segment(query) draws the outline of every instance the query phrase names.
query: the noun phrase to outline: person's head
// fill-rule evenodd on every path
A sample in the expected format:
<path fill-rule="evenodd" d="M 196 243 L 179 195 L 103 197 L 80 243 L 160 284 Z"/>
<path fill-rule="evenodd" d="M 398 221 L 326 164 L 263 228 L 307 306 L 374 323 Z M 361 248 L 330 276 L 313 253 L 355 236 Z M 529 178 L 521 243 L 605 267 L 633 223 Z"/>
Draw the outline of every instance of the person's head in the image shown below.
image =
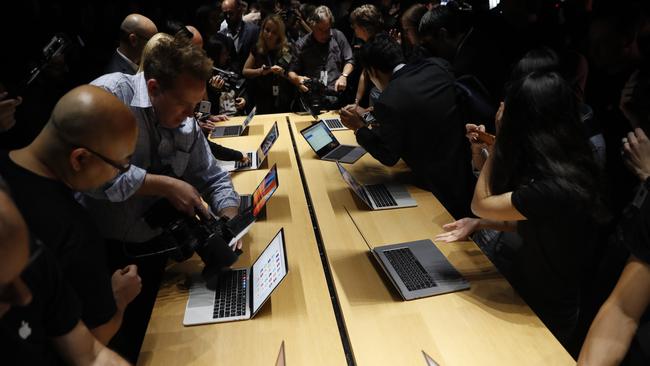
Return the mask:
<path fill-rule="evenodd" d="M 141 62 L 139 66 L 138 72 L 145 71 L 143 66 L 145 61 L 148 57 L 154 47 L 157 46 L 161 39 L 172 40 L 173 37 L 166 33 L 159 32 L 161 33 L 157 33 L 148 41 L 143 50 L 141 58 Z"/>
<path fill-rule="evenodd" d="M 388 83 L 396 66 L 405 62 L 404 56 L 400 47 L 394 40 L 387 35 L 383 34 L 379 34 L 373 39 L 362 47 L 360 55 L 361 66 L 366 70 L 367 75 L 378 89 L 384 90 Z"/>
<path fill-rule="evenodd" d="M 186 25 L 186 27 L 192 34 L 191 43 L 196 46 L 200 48 L 203 48 L 203 39 L 200 33 L 197 28 L 191 25 Z"/>
<path fill-rule="evenodd" d="M 534 49 L 526 53 L 524 57 L 517 62 L 514 67 L 511 74 L 510 81 L 513 82 L 524 77 L 529 74 L 535 72 L 543 73 L 550 72 L 560 72 L 560 60 L 557 54 L 550 48 L 543 47 Z"/>
<path fill-rule="evenodd" d="M 490 188 L 493 194 L 500 194 L 511 191 L 533 179 L 553 178 L 570 192 L 588 199 L 597 186 L 598 169 L 593 157 L 580 117 L 577 99 L 573 91 L 558 73 L 542 73 L 534 72 L 515 81 L 508 90 L 504 103 L 504 111 L 494 148 L 492 169 L 489 179 Z"/>
<path fill-rule="evenodd" d="M 32 299 L 32 295 L 30 290 L 21 278 L 21 274 L 28 265 L 30 253 L 29 246 L 29 237 L 27 225 L 9 195 L 3 181 L 0 190 L 0 319 L 10 310 L 12 306 L 24 306 L 30 303 Z"/>
<path fill-rule="evenodd" d="M 157 31 L 156 25 L 151 20 L 144 16 L 139 14 L 129 14 L 123 21 L 120 26 L 120 48 L 133 62 L 138 63 L 143 49 L 146 43 Z"/>
<path fill-rule="evenodd" d="M 262 54 L 266 54 L 270 51 L 280 50 L 284 50 L 288 49 L 288 44 L 286 38 L 285 25 L 280 15 L 271 15 L 264 19 L 261 24 L 261 29 L 259 39 L 257 44 L 258 52 Z"/>
<path fill-rule="evenodd" d="M 334 21 L 333 15 L 330 10 L 327 6 L 322 5 L 317 7 L 314 11 L 309 18 L 308 22 L 311 29 L 313 38 L 319 43 L 325 43 L 329 42 L 331 35 L 331 28 Z"/>
<path fill-rule="evenodd" d="M 172 40 L 161 39 L 157 46 L 153 48 L 143 64 L 145 78 L 150 99 L 161 127 L 176 129 L 187 117 L 192 117 L 196 106 L 203 98 L 206 86 L 206 82 L 212 75 L 212 62 L 207 56 L 204 50 L 193 45 L 182 37 L 176 37 Z"/>
<path fill-rule="evenodd" d="M 378 9 L 373 5 L 369 4 L 365 4 L 353 10 L 350 16 L 351 25 L 356 37 L 366 42 L 384 29 L 384 24 L 382 16 Z"/>
<path fill-rule="evenodd" d="M 222 13 L 229 27 L 233 29 L 238 26 L 242 20 L 243 10 L 243 6 L 240 0 L 224 0 L 221 5 Z"/>
<path fill-rule="evenodd" d="M 405 11 L 401 18 L 401 24 L 404 36 L 404 38 L 408 43 L 411 47 L 415 46 L 419 44 L 418 29 L 419 23 L 423 16 L 427 11 L 426 5 L 420 4 L 414 4 Z"/>
<path fill-rule="evenodd" d="M 207 35 L 217 33 L 220 28 L 220 15 L 221 11 L 220 7 L 213 2 L 200 6 L 195 12 L 195 14 L 193 22 L 196 26 L 200 33 Z"/>
<path fill-rule="evenodd" d="M 204 46 L 207 55 L 213 62 L 216 67 L 223 68 L 227 68 L 227 67 L 231 61 L 231 57 L 234 53 L 234 45 L 231 40 L 226 35 L 219 33 L 210 36 Z"/>
<path fill-rule="evenodd" d="M 453 61 L 455 54 L 462 39 L 471 27 L 471 7 L 462 3 L 454 1 L 450 1 L 445 5 L 435 7 L 425 13 L 421 19 L 418 28 L 418 35 L 422 45 L 434 56 L 441 57 L 449 61 Z"/>
<path fill-rule="evenodd" d="M 136 120 L 129 108 L 115 96 L 101 88 L 89 85 L 82 85 L 65 94 L 56 104 L 45 127 L 31 145 L 27 147 L 49 170 L 56 178 L 75 191 L 86 191 L 98 188 L 129 168 L 130 159 L 135 149 L 138 130 Z"/>

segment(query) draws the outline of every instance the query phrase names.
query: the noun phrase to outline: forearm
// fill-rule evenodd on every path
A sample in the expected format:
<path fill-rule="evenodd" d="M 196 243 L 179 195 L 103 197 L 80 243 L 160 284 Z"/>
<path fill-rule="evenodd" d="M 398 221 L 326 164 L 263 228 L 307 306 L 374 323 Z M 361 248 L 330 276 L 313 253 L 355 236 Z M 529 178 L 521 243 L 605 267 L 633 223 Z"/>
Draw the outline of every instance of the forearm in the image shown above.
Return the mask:
<path fill-rule="evenodd" d="M 365 73 L 362 73 L 360 77 L 358 86 L 355 98 L 355 104 L 358 104 L 361 100 L 366 90 L 366 82 Z"/>
<path fill-rule="evenodd" d="M 140 188 L 136 193 L 136 195 L 143 196 L 165 196 L 170 186 L 170 177 L 162 175 L 150 174 L 146 174 L 144 181 Z"/>
<path fill-rule="evenodd" d="M 261 75 L 261 68 L 244 68 L 243 71 L 243 75 L 244 77 L 249 79 L 257 77 Z"/>
<path fill-rule="evenodd" d="M 347 63 L 344 67 L 342 73 L 342 74 L 349 75 L 354 71 L 354 65 L 351 63 Z"/>
<path fill-rule="evenodd" d="M 89 330 L 101 344 L 107 345 L 120 328 L 123 320 L 123 311 L 118 309 L 115 314 L 108 322 L 101 325 Z"/>
<path fill-rule="evenodd" d="M 512 196 L 513 192 L 509 192 L 493 195 L 490 189 L 489 182 L 492 166 L 492 158 L 490 155 L 484 164 L 475 187 L 473 198 L 471 204 L 471 210 L 478 217 L 491 220 L 502 221 L 517 221 L 527 219 L 514 206 L 512 202 Z"/>
<path fill-rule="evenodd" d="M 68 364 L 78 366 L 105 365 L 127 365 L 128 363 L 98 341 L 80 320 L 71 331 L 64 335 L 53 339 L 53 343 L 59 354 Z"/>
<path fill-rule="evenodd" d="M 512 232 L 516 231 L 517 227 L 517 221 L 500 221 L 485 219 L 480 219 L 479 223 L 476 230 L 486 229 L 490 229 L 505 232 Z"/>
<path fill-rule="evenodd" d="M 637 322 L 624 314 L 620 307 L 608 300 L 601 308 L 598 314 L 592 324 L 579 356 L 578 365 L 585 366 L 590 365 L 618 365 L 624 358 L 638 326 Z"/>
<path fill-rule="evenodd" d="M 300 86 L 302 83 L 302 77 L 295 72 L 294 71 L 290 71 L 288 74 L 288 77 L 291 82 L 296 86 Z"/>

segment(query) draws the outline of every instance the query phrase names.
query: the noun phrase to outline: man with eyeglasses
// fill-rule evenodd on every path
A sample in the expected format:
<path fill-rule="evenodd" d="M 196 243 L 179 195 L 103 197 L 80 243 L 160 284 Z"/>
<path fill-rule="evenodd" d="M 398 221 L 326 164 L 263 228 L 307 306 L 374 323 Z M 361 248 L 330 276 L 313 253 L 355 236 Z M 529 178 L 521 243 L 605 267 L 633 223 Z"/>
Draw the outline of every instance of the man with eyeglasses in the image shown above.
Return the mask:
<path fill-rule="evenodd" d="M 205 94 L 207 81 L 212 75 L 212 63 L 203 50 L 191 44 L 187 38 L 178 36 L 172 39 L 161 39 L 143 61 L 143 72 L 133 75 L 115 73 L 102 76 L 92 82 L 117 96 L 135 115 L 139 128 L 136 150 L 130 160 L 132 165 L 128 172 L 121 174 L 101 189 L 86 193 L 79 198 L 88 209 L 107 239 L 108 254 L 114 268 L 121 268 L 129 258 L 121 248 L 135 248 L 140 254 L 150 247 L 149 253 L 158 252 L 163 244 L 158 240 L 162 230 L 150 227 L 143 218 L 153 204 L 160 199 L 167 199 L 177 210 L 192 216 L 210 217 L 211 213 L 232 218 L 238 214 L 239 197 L 233 188 L 229 173 L 219 168 L 208 146 L 207 141 L 194 117 L 194 110 Z M 112 346 L 130 360 L 136 361 L 167 258 L 159 255 L 136 260 L 143 283 L 142 294 L 128 307 L 124 325 L 132 328 L 122 328 Z M 203 205 L 203 200 L 208 203 L 209 209 Z"/>
<path fill-rule="evenodd" d="M 59 261 L 65 277 L 74 290 L 82 305 L 81 318 L 97 339 L 107 344 L 121 326 L 125 308 L 140 292 L 141 284 L 136 265 L 123 266 L 111 275 L 107 267 L 104 240 L 85 209 L 74 199 L 74 192 L 98 188 L 128 168 L 129 159 L 134 150 L 137 137 L 137 124 L 129 109 L 111 94 L 97 87 L 85 85 L 74 89 L 62 97 L 56 105 L 47 124 L 33 142 L 25 148 L 0 154 L 0 169 L 12 191 L 15 202 L 34 234 L 42 239 Z"/>
<path fill-rule="evenodd" d="M 126 361 L 100 343 L 79 319 L 80 305 L 74 293 L 64 278 L 50 250 L 44 247 L 29 235 L 26 224 L 7 192 L 4 183 L 0 183 L 0 342 L 0 358 L 3 364 L 12 365 L 48 365 L 59 364 L 61 359 L 70 364 L 81 365 L 127 365 Z"/>
<path fill-rule="evenodd" d="M 130 14 L 122 22 L 120 28 L 119 46 L 105 68 L 105 73 L 120 72 L 133 75 L 137 72 L 143 50 L 147 42 L 152 36 L 158 32 L 156 25 L 148 18 L 139 14 Z"/>

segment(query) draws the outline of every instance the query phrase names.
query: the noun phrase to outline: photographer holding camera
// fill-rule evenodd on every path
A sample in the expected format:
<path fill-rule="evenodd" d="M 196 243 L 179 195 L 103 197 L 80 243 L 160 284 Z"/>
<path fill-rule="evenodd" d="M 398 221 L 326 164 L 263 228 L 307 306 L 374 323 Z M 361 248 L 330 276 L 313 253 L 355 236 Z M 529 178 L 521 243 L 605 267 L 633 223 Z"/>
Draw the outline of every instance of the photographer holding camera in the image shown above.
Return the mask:
<path fill-rule="evenodd" d="M 204 47 L 207 55 L 213 62 L 213 76 L 209 82 L 209 87 L 207 91 L 208 98 L 212 104 L 212 114 L 230 116 L 238 114 L 243 111 L 247 103 L 247 97 L 245 92 L 244 79 L 234 71 L 240 69 L 233 57 L 235 53 L 233 41 L 223 34 L 219 33 L 209 37 Z"/>
<path fill-rule="evenodd" d="M 162 231 L 151 227 L 142 218 L 155 201 L 165 198 L 178 210 L 192 217 L 197 214 L 204 219 L 212 215 L 203 205 L 202 198 L 209 203 L 210 209 L 219 216 L 234 217 L 238 214 L 239 198 L 233 187 L 228 173 L 220 169 L 210 151 L 207 141 L 194 117 L 195 106 L 202 100 L 206 90 L 206 82 L 212 75 L 212 63 L 203 51 L 181 37 L 170 40 L 162 38 L 143 62 L 144 72 L 132 76 L 119 73 L 104 75 L 92 83 L 107 89 L 131 109 L 137 120 L 139 132 L 136 148 L 130 160 L 131 167 L 99 190 L 85 193 L 80 199 L 89 210 L 107 238 L 112 239 L 112 244 L 108 246 L 109 257 L 115 267 L 130 259 L 125 255 L 123 248 L 135 247 L 144 248 L 150 247 L 150 253 L 158 252 L 160 245 L 158 239 Z M 122 350 L 133 359 L 137 357 L 167 258 L 163 256 L 151 256 L 136 260 L 143 280 L 142 294 L 129 307 L 125 315 L 125 325 L 119 333 Z"/>

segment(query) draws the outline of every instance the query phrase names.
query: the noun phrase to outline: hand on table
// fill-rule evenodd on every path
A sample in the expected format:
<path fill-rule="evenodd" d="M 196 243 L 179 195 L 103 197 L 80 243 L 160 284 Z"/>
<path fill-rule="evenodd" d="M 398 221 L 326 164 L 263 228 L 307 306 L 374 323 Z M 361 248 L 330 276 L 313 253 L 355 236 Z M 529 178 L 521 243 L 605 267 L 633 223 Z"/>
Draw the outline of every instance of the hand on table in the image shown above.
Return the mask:
<path fill-rule="evenodd" d="M 436 241 L 440 241 L 449 243 L 459 241 L 466 241 L 471 234 L 475 232 L 478 228 L 481 219 L 475 218 L 464 218 L 445 225 L 444 224 L 443 228 L 445 232 L 437 235 L 434 239 Z"/>

